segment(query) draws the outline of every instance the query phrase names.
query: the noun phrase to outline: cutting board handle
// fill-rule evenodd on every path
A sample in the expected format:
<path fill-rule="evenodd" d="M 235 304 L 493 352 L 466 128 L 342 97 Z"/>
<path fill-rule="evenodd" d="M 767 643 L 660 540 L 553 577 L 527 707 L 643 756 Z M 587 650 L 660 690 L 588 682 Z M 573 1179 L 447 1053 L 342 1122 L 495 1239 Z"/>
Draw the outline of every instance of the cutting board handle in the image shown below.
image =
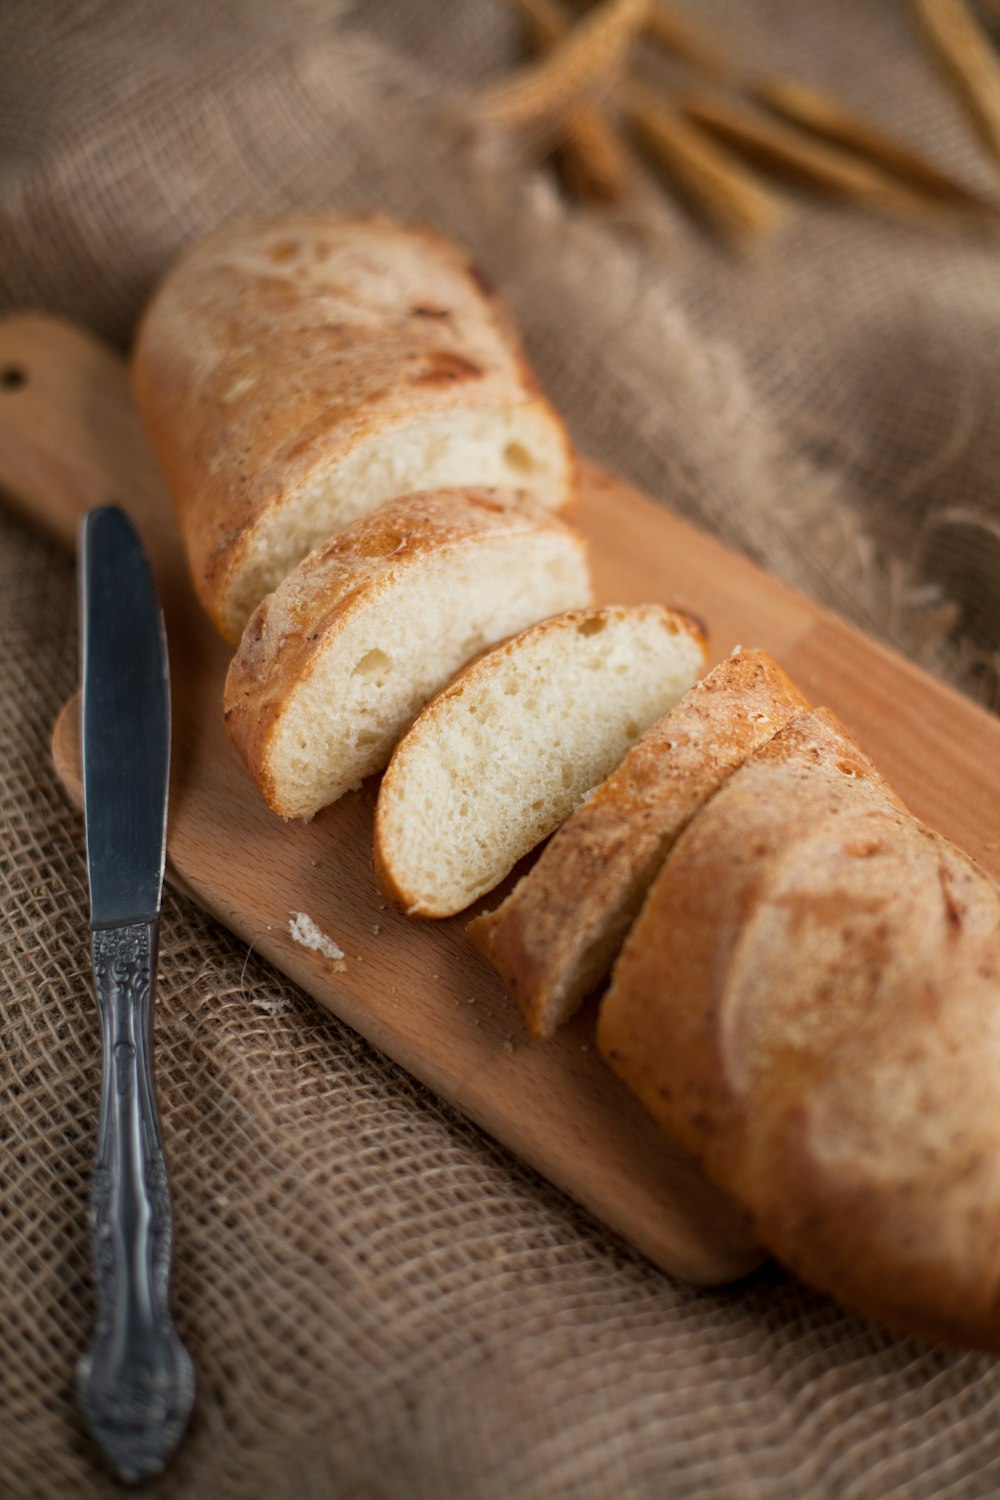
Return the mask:
<path fill-rule="evenodd" d="M 95 506 L 118 504 L 125 509 L 141 531 L 150 550 L 168 554 L 178 546 L 169 498 L 131 398 L 126 368 L 118 356 L 86 331 L 48 314 L 28 313 L 0 321 L 0 490 L 13 507 L 69 550 L 75 550 L 77 528 L 82 515 Z"/>

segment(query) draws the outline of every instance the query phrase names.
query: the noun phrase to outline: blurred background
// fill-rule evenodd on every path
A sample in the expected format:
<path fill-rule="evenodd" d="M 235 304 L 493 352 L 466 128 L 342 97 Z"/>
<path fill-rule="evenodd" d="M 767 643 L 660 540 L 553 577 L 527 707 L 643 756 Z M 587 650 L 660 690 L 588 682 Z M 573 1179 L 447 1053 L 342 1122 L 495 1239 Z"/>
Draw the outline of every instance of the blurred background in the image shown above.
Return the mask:
<path fill-rule="evenodd" d="M 584 452 L 993 709 L 1000 662 L 1000 7 L 988 0 L 692 0 L 683 9 L 614 0 L 595 8 L 498 0 L 170 0 L 5 0 L 0 7 L 0 313 L 33 306 L 69 315 L 125 351 L 148 291 L 179 250 L 226 219 L 300 208 L 383 211 L 435 225 L 466 244 L 509 300 L 539 376 Z M 160 1087 L 178 1223 L 175 1305 L 199 1371 L 199 1408 L 173 1469 L 151 1494 L 205 1497 L 604 1497 L 982 1497 L 1000 1492 L 996 1362 L 919 1346 L 861 1321 L 768 1266 L 738 1288 L 703 1293 L 667 1278 L 344 1027 L 174 891 L 165 910 L 158 1041 Z M 92 1316 L 85 1206 L 98 1071 L 89 999 L 82 830 L 49 765 L 51 723 L 78 682 L 72 562 L 0 508 L 0 703 L 5 1275 L 0 1280 L 0 1496 L 111 1496 L 72 1406 L 73 1366 Z"/>
<path fill-rule="evenodd" d="M 64 311 L 123 346 L 152 283 L 180 248 L 228 217 L 301 207 L 376 208 L 437 225 L 470 246 L 509 296 L 542 379 L 585 451 L 987 702 L 995 703 L 1000 614 L 997 474 L 1000 470 L 1000 77 L 995 6 L 955 0 L 707 0 L 684 9 L 617 2 L 586 10 L 565 0 L 374 0 L 354 6 L 334 0 L 225 0 L 217 5 L 9 0 L 0 16 L 0 298 L 6 307 L 34 304 Z M 596 35 L 557 80 L 521 87 L 585 21 Z"/>

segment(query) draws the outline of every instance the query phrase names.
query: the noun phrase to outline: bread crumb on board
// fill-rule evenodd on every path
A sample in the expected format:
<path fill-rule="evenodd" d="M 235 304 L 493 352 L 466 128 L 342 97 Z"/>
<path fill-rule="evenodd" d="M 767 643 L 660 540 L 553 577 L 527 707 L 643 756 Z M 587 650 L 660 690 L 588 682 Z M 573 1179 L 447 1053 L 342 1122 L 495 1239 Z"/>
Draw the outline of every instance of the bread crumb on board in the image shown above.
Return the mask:
<path fill-rule="evenodd" d="M 292 913 L 288 924 L 290 934 L 294 941 L 308 949 L 316 951 L 326 958 L 335 972 L 344 972 L 347 966 L 344 952 L 337 943 L 321 930 L 312 918 L 303 912 Z"/>

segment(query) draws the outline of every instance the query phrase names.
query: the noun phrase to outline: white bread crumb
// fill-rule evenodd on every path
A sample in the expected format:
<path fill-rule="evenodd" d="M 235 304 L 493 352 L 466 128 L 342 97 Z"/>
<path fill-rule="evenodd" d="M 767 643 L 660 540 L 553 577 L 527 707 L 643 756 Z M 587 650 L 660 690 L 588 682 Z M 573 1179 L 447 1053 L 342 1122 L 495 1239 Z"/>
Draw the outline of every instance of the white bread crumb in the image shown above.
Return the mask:
<path fill-rule="evenodd" d="M 333 968 L 338 972 L 343 972 L 346 968 L 345 953 L 331 938 L 322 931 L 308 914 L 301 912 L 293 914 L 289 922 L 289 932 L 295 942 L 308 949 L 316 951 L 329 960 Z"/>

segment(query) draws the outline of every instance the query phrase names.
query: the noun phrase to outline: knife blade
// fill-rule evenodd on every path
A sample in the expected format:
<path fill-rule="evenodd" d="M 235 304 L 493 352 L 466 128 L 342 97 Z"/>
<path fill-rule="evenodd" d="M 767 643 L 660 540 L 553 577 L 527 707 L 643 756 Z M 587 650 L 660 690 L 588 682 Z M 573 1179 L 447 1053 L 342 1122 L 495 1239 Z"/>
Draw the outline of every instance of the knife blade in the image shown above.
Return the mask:
<path fill-rule="evenodd" d="M 90 512 L 82 524 L 79 557 L 82 683 L 82 757 L 94 983 L 102 1037 L 101 1106 L 91 1188 L 90 1223 L 97 1311 L 91 1343 L 79 1363 L 77 1399 L 94 1439 L 121 1479 L 136 1482 L 160 1473 L 183 1434 L 194 1399 L 194 1366 L 171 1321 L 169 1303 L 172 1239 L 171 1206 L 153 1083 L 152 1036 L 159 921 L 166 841 L 170 740 L 170 701 L 165 632 L 151 572 L 140 539 L 123 511 L 109 506 Z"/>

